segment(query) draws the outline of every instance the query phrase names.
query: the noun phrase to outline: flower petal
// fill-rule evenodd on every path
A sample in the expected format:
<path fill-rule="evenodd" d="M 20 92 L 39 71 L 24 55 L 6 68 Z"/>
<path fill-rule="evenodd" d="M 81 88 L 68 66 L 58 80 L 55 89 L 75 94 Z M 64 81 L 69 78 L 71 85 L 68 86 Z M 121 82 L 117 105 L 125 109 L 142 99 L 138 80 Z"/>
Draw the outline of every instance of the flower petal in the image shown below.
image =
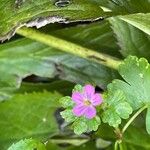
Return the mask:
<path fill-rule="evenodd" d="M 85 111 L 86 111 L 86 107 L 83 105 L 76 105 L 73 109 L 73 111 L 74 115 L 79 117 L 80 116 L 84 115 Z"/>
<path fill-rule="evenodd" d="M 86 109 L 85 113 L 84 114 L 86 118 L 91 119 L 95 117 L 96 115 L 96 111 L 95 107 L 91 106 L 88 106 Z"/>
<path fill-rule="evenodd" d="M 73 92 L 72 96 L 72 100 L 77 104 L 83 103 L 83 95 L 81 93 L 77 92 Z"/>
<path fill-rule="evenodd" d="M 94 107 L 95 106 L 100 105 L 102 102 L 102 98 L 100 94 L 96 93 L 97 94 L 94 94 L 92 98 L 91 97 L 90 101 Z"/>
<path fill-rule="evenodd" d="M 91 85 L 86 85 L 85 87 L 84 85 L 84 89 L 83 92 L 84 90 L 84 95 L 86 99 L 90 100 L 95 92 L 95 88 Z"/>

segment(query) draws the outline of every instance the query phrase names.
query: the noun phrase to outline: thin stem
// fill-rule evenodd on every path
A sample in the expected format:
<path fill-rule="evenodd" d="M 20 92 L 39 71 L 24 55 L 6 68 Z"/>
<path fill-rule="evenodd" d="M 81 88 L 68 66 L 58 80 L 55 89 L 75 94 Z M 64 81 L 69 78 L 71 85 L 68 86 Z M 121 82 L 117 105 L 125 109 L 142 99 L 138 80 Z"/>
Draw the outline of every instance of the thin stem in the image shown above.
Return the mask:
<path fill-rule="evenodd" d="M 34 29 L 23 27 L 17 31 L 17 33 L 28 38 L 35 40 L 47 45 L 63 51 L 69 53 L 73 54 L 86 59 L 96 62 L 111 68 L 116 69 L 117 69 L 121 61 L 115 58 L 108 55 L 97 52 L 87 48 L 81 46 L 71 42 L 55 37 L 51 35 L 46 34 Z"/>
<path fill-rule="evenodd" d="M 118 140 L 122 140 L 122 133 L 120 129 L 119 128 L 115 128 L 114 132 L 115 132 L 116 135 Z"/>
<path fill-rule="evenodd" d="M 125 125 L 122 130 L 122 135 L 124 133 L 129 126 L 141 112 L 143 112 L 147 107 L 147 105 L 144 106 L 137 111 L 129 120 Z"/>
<path fill-rule="evenodd" d="M 114 146 L 114 150 L 118 150 L 118 141 L 116 141 Z"/>
<path fill-rule="evenodd" d="M 122 150 L 123 150 L 123 148 L 122 143 L 119 143 L 119 149 Z"/>

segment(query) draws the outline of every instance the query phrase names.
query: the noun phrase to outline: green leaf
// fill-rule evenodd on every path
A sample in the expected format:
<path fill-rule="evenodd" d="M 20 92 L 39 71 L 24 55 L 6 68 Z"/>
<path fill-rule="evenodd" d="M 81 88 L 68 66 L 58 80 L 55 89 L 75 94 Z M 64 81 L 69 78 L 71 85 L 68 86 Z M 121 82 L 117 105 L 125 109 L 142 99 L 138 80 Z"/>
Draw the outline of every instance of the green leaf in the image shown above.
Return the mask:
<path fill-rule="evenodd" d="M 83 89 L 82 85 L 79 84 L 75 85 L 75 86 L 72 91 L 73 92 L 82 92 L 83 90 Z"/>
<path fill-rule="evenodd" d="M 79 137 L 71 138 L 67 138 L 63 137 L 62 139 L 62 137 L 59 139 L 50 139 L 46 144 L 46 146 L 51 146 L 52 143 L 59 144 L 70 144 L 75 146 L 79 146 L 84 144 L 85 143 L 89 141 L 89 138 L 84 137 L 86 138 L 77 138 Z"/>
<path fill-rule="evenodd" d="M 117 128 L 120 123 L 121 125 L 121 118 L 124 119 L 128 119 L 130 114 L 132 113 L 132 109 L 130 105 L 126 102 L 126 99 L 122 91 L 113 91 L 113 89 L 109 88 L 108 92 L 108 96 L 106 98 L 104 103 L 106 103 L 103 105 L 106 105 L 104 109 L 104 111 L 102 115 L 102 119 L 104 123 L 108 123 L 109 125 L 114 127 Z"/>
<path fill-rule="evenodd" d="M 99 117 L 97 115 L 96 117 L 92 118 L 94 119 L 86 120 L 86 123 L 88 127 L 88 131 L 96 131 L 101 123 L 101 121 Z"/>
<path fill-rule="evenodd" d="M 0 96 L 0 100 L 6 99 L 6 97 L 9 97 L 9 93 L 12 87 L 12 89 L 19 88 L 21 83 L 22 79 L 30 75 L 34 74 L 38 76 L 51 78 L 56 76 L 62 79 L 68 80 L 72 82 L 76 82 L 85 84 L 88 81 L 94 83 L 96 83 L 103 88 L 116 76 L 117 78 L 117 74 L 115 71 L 104 66 L 96 63 L 90 63 L 92 62 L 86 60 L 63 52 L 57 51 L 57 50 L 40 43 L 27 39 L 22 39 L 16 41 L 1 45 L 0 48 L 0 63 L 1 65 L 0 70 L 0 74 L 4 74 L 0 78 L 0 92 L 1 90 Z M 11 60 L 10 58 L 11 55 Z"/>
<path fill-rule="evenodd" d="M 131 124 L 123 135 L 123 140 L 122 138 L 123 143 L 124 143 L 129 146 L 131 146 L 136 149 L 134 150 L 140 149 L 144 150 L 148 150 L 150 148 L 150 144 L 149 139 L 150 139 L 150 135 L 148 135 L 145 131 L 145 124 L 143 128 L 142 126 L 138 127 L 140 123 L 141 124 L 142 124 L 143 116 L 141 116 L 142 120 L 138 120 L 140 121 L 139 123 L 137 122 L 133 124 Z M 96 137 L 98 138 L 100 137 L 106 140 L 113 141 L 115 142 L 116 140 L 116 136 L 114 132 L 111 127 L 106 124 L 102 124 L 99 128 L 99 129 L 96 133 Z M 126 149 L 129 150 L 131 149 Z"/>
<path fill-rule="evenodd" d="M 69 146 L 65 147 L 65 150 L 78 150 L 76 149 L 81 150 L 92 150 L 90 149 L 94 150 L 97 150 L 96 145 L 94 141 L 90 141 L 88 142 L 82 144 L 83 145 Z M 49 142 L 47 145 L 47 150 L 64 150 L 64 147 L 61 147 L 53 143 Z M 84 140 L 83 137 L 78 139 L 78 144 L 81 144 L 82 141 Z M 71 139 L 69 142 L 67 141 L 68 144 L 72 144 L 70 143 L 71 141 Z M 73 138 L 72 142 L 74 140 Z"/>
<path fill-rule="evenodd" d="M 10 150 L 36 150 L 34 149 L 39 150 L 46 150 L 45 145 L 36 140 L 32 139 L 24 139 L 26 140 L 22 140 L 18 142 L 15 144 L 14 144 L 9 148 L 7 149 Z"/>
<path fill-rule="evenodd" d="M 15 30 L 20 27 L 25 25 L 28 26 L 35 26 L 39 28 L 40 27 L 45 25 L 49 23 L 60 22 L 68 22 L 91 20 L 89 21 L 95 20 L 103 16 L 103 12 L 101 8 L 96 3 L 89 0 L 81 0 L 83 1 L 77 0 L 67 1 L 68 3 L 69 4 L 63 7 L 59 6 L 58 7 L 56 2 L 52 0 L 42 0 L 44 1 L 39 0 L 32 2 L 34 1 L 25 1 L 21 0 L 17 1 L 13 1 L 9 0 L 7 4 L 5 1 L 1 0 L 0 19 L 0 40 L 4 40 L 8 38 L 13 35 Z"/>
<path fill-rule="evenodd" d="M 138 59 L 138 58 L 134 56 L 130 56 L 120 65 L 119 70 L 119 72 L 120 74 L 126 82 L 119 80 L 114 80 L 112 84 L 110 84 L 114 90 L 117 89 L 119 89 L 123 91 L 128 101 L 134 110 L 135 110 L 141 107 L 150 103 L 149 99 L 150 99 L 149 89 L 150 81 L 150 69 L 149 64 L 147 60 L 143 58 Z"/>
<path fill-rule="evenodd" d="M 82 135 L 81 134 L 86 132 L 88 128 L 88 125 L 87 125 L 84 117 L 81 117 L 79 118 L 73 123 L 74 133 L 78 135 Z"/>
<path fill-rule="evenodd" d="M 27 76 L 34 74 L 38 76 L 47 77 L 57 77 L 74 82 L 84 84 L 88 81 L 97 85 L 101 87 L 101 88 L 105 88 L 106 86 L 112 79 L 117 78 L 117 72 L 113 70 L 102 65 L 96 63 L 92 63 L 86 60 L 62 52 L 58 52 L 57 49 L 51 48 L 43 44 L 27 39 L 22 39 L 8 43 L 0 45 L 0 58 L 1 62 L 0 73 L 4 75 L 0 77 L 0 84 L 4 89 L 1 88 L 0 98 L 1 100 L 6 99 L 10 96 L 9 92 L 20 86 L 21 80 Z M 110 27 L 108 22 L 103 22 L 101 23 L 95 23 L 87 25 L 82 25 L 63 29 L 53 33 L 54 35 L 65 39 L 70 40 L 91 48 L 112 54 L 114 54 L 118 56 L 117 52 L 118 48 L 115 44 L 115 38 L 113 37 L 113 33 Z M 53 26 L 50 26 L 48 32 L 52 33 L 51 28 Z M 7 89 L 13 86 L 13 89 Z M 31 63 L 33 65 L 27 65 Z M 10 58 L 10 53 L 11 55 L 11 61 Z"/>
<path fill-rule="evenodd" d="M 125 16 L 120 16 L 120 18 L 126 22 L 127 22 L 132 25 L 141 30 L 149 35 L 150 35 L 150 13 L 144 14 L 140 13 L 138 14 L 127 15 Z"/>
<path fill-rule="evenodd" d="M 24 138 L 28 138 L 32 137 L 41 140 L 45 140 L 50 137 L 56 134 L 58 134 L 59 131 L 55 116 L 54 115 L 56 110 L 59 106 L 59 104 L 58 99 L 62 96 L 58 93 L 54 93 L 46 92 L 47 91 L 40 93 L 41 92 L 35 93 L 17 94 L 7 101 L 0 103 L 0 134 L 0 144 L 2 149 L 5 150 L 11 144 L 15 142 Z"/>
<path fill-rule="evenodd" d="M 64 118 L 66 122 L 70 123 L 71 122 L 75 121 L 77 117 L 75 116 L 74 115 L 72 111 L 72 109 L 67 109 L 61 112 L 62 119 L 63 118 Z"/>
<path fill-rule="evenodd" d="M 91 49 L 117 57 L 121 57 L 120 53 L 118 53 L 119 48 L 116 44 L 116 40 L 114 36 L 113 32 L 110 26 L 110 24 L 107 20 L 103 20 L 103 21 L 87 24 L 80 24 L 76 26 L 67 27 L 60 30 L 61 29 L 51 32 L 50 32 L 51 28 L 51 26 L 47 27 L 46 33 L 49 32 L 52 34 L 53 35 L 71 42 L 76 43 L 80 45 Z M 45 32 L 45 28 L 41 31 L 44 32 Z"/>
<path fill-rule="evenodd" d="M 108 123 L 110 126 L 116 127 L 114 128 L 118 127 L 119 124 L 121 124 L 121 119 L 118 114 L 114 111 L 114 113 L 112 110 L 108 110 L 104 112 L 102 116 L 102 119 L 104 123 Z"/>
<path fill-rule="evenodd" d="M 146 120 L 146 129 L 149 134 L 150 134 L 150 108 L 147 109 Z"/>
<path fill-rule="evenodd" d="M 118 42 L 119 45 L 121 49 L 120 51 L 124 57 L 127 57 L 129 55 L 135 55 L 139 57 L 144 57 L 148 59 L 150 58 L 150 52 L 148 50 L 150 46 L 150 36 L 147 34 L 146 34 L 140 30 L 133 26 L 120 19 L 117 17 L 112 17 L 114 18 L 110 18 L 109 20 L 116 35 Z"/>
<path fill-rule="evenodd" d="M 138 0 L 138 2 L 135 0 L 93 0 L 95 1 L 100 5 L 107 8 L 113 12 L 112 14 L 114 15 L 125 14 L 132 14 L 139 13 L 144 12 L 142 13 L 150 12 L 150 4 L 149 0 Z"/>
<path fill-rule="evenodd" d="M 46 145 L 46 150 L 63 150 L 60 148 L 61 147 L 56 144 L 51 142 L 47 142 Z"/>
<path fill-rule="evenodd" d="M 134 147 L 136 146 L 140 148 L 138 149 L 148 149 L 146 150 L 150 149 L 150 142 L 149 144 L 150 135 L 149 135 L 144 131 L 145 129 L 143 131 L 142 127 L 138 127 L 134 126 L 131 125 L 126 132 L 123 137 L 123 139 L 127 144 L 128 145 L 133 145 Z"/>
<path fill-rule="evenodd" d="M 64 97 L 63 97 L 59 100 L 63 108 L 70 108 L 71 106 L 71 109 L 74 105 L 74 102 L 72 100 L 70 96 L 66 96 Z"/>
<path fill-rule="evenodd" d="M 77 118 L 73 124 L 73 127 L 75 134 L 79 135 L 83 133 L 92 131 L 96 131 L 101 123 L 101 121 L 99 117 L 97 116 L 92 119 L 88 119 L 84 117 Z"/>
<path fill-rule="evenodd" d="M 89 141 L 91 142 L 87 142 L 87 143 L 77 147 L 73 147 L 66 149 L 69 150 L 77 150 L 75 149 L 82 150 L 97 150 L 96 145 L 94 141 Z"/>
<path fill-rule="evenodd" d="M 150 94 L 149 90 L 150 80 L 150 66 L 147 60 L 143 58 L 138 59 L 137 57 L 131 56 L 126 59 L 125 59 L 124 63 L 121 64 L 119 68 L 119 71 L 125 82 L 120 80 L 116 80 L 109 86 L 111 87 L 115 90 L 119 89 L 123 91 L 127 99 L 128 103 L 130 103 L 130 104 L 134 110 L 136 110 L 144 106 L 150 107 Z M 148 133 L 150 133 L 149 130 L 150 126 L 149 128 L 149 110 L 146 117 L 146 126 Z"/>
<path fill-rule="evenodd" d="M 102 149 L 104 149 L 108 147 L 112 144 L 110 141 L 107 141 L 100 138 L 99 137 L 96 141 L 96 147 Z"/>
<path fill-rule="evenodd" d="M 19 89 L 15 90 L 13 94 L 19 93 L 22 94 L 26 93 L 39 92 L 45 91 L 56 92 L 56 91 L 64 95 L 67 95 L 71 93 L 73 91 L 71 90 L 74 86 L 74 84 L 70 82 L 62 80 L 57 80 L 55 81 L 55 80 L 49 83 L 35 83 L 23 82 L 21 83 L 21 87 Z"/>

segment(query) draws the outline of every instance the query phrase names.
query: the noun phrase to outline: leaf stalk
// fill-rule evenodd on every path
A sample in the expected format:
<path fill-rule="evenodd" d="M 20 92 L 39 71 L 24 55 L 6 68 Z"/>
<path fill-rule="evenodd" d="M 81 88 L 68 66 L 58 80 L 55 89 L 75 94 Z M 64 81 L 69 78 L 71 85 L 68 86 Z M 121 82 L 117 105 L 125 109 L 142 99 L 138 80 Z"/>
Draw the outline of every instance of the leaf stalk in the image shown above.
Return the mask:
<path fill-rule="evenodd" d="M 125 132 L 130 125 L 136 118 L 136 117 L 144 111 L 144 110 L 149 106 L 145 105 L 139 109 L 129 120 L 125 125 L 122 130 L 122 134 Z"/>
<path fill-rule="evenodd" d="M 42 33 L 39 31 L 31 28 L 23 27 L 17 31 L 18 34 L 31 39 L 42 43 L 55 48 L 62 51 L 73 54 L 74 55 L 81 57 L 88 60 L 93 61 L 106 66 L 110 68 L 115 69 L 117 70 L 119 65 L 122 61 L 114 57 L 98 52 L 95 51 L 81 46 L 76 44 L 59 38 L 54 36 L 43 33 Z"/>

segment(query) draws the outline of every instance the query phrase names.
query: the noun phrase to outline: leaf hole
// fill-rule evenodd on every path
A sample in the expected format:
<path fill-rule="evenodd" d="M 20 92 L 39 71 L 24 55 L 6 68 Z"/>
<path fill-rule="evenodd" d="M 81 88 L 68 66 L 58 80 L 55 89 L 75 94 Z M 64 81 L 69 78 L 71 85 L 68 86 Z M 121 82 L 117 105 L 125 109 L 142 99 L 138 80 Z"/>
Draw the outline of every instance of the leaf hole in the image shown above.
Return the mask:
<path fill-rule="evenodd" d="M 57 0 L 59 1 L 55 2 L 55 5 L 58 7 L 65 7 L 69 5 L 70 4 L 70 0 Z"/>

